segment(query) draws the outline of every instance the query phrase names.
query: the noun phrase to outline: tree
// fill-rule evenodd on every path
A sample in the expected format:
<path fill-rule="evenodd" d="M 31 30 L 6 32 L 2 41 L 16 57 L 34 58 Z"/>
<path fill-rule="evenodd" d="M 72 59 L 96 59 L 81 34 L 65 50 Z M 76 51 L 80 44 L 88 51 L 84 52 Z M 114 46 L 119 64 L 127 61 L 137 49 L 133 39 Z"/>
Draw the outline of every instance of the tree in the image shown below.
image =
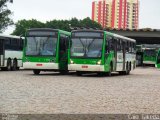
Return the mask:
<path fill-rule="evenodd" d="M 16 25 L 16 27 L 13 33 L 15 35 L 25 35 L 25 31 L 30 28 L 48 28 L 59 29 L 67 31 L 71 31 L 71 26 L 72 28 L 75 27 L 83 27 L 96 28 L 100 28 L 100 29 L 102 28 L 100 24 L 96 22 L 91 20 L 90 18 L 86 18 L 82 20 L 78 20 L 77 18 L 73 18 L 70 20 L 54 20 L 48 21 L 45 23 L 43 23 L 34 19 L 30 20 L 22 20 L 18 21 L 15 25 Z"/>
<path fill-rule="evenodd" d="M 0 33 L 1 33 L 8 27 L 6 26 L 13 25 L 13 21 L 10 19 L 10 15 L 13 13 L 7 8 L 7 3 L 10 2 L 12 3 L 14 1 L 6 0 L 0 0 Z"/>
<path fill-rule="evenodd" d="M 98 23 L 94 21 L 93 21 L 88 17 L 86 18 L 81 21 L 82 28 L 83 27 L 96 28 L 102 29 L 102 26 Z"/>
<path fill-rule="evenodd" d="M 46 23 L 45 27 L 48 28 L 59 29 L 67 31 L 70 31 L 69 21 L 67 20 L 54 20 L 50 21 L 46 22 Z"/>
<path fill-rule="evenodd" d="M 24 20 L 26 19 L 18 21 L 15 25 L 16 29 L 14 30 L 12 34 L 15 35 L 19 36 L 22 35 L 24 36 L 27 29 L 34 28 L 41 28 L 45 27 L 45 24 L 41 22 L 34 19 L 30 20 Z"/>

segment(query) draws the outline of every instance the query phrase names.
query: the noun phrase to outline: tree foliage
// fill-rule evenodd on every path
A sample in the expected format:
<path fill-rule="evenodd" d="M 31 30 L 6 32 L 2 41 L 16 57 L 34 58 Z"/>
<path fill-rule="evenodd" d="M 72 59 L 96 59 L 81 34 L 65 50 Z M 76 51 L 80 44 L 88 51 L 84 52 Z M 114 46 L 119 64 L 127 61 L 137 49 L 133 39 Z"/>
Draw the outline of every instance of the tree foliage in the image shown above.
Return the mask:
<path fill-rule="evenodd" d="M 41 28 L 45 27 L 45 24 L 41 22 L 34 19 L 30 20 L 26 20 L 24 19 L 19 21 L 15 24 L 16 28 L 13 32 L 12 34 L 15 35 L 19 36 L 22 35 L 24 36 L 27 29 L 34 28 Z"/>
<path fill-rule="evenodd" d="M 7 27 L 8 26 L 13 24 L 13 22 L 10 18 L 10 16 L 12 13 L 7 7 L 7 3 L 9 2 L 13 2 L 9 0 L 0 0 L 0 33 L 4 31 Z"/>
<path fill-rule="evenodd" d="M 30 20 L 22 20 L 18 21 L 15 25 L 16 25 L 16 27 L 13 33 L 15 35 L 24 35 L 26 30 L 32 28 L 48 28 L 59 29 L 67 31 L 71 31 L 71 28 L 78 27 L 83 27 L 98 28 L 102 28 L 101 25 L 96 22 L 93 21 L 88 17 L 82 20 L 78 20 L 77 18 L 73 18 L 70 20 L 54 20 L 48 21 L 45 23 L 43 23 L 34 19 Z"/>

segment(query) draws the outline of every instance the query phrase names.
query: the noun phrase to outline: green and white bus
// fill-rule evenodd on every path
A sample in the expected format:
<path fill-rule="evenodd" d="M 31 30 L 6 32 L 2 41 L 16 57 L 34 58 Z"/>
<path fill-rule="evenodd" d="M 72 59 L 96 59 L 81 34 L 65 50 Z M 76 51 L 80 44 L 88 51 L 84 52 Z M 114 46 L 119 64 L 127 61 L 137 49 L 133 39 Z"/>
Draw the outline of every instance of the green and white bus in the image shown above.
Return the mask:
<path fill-rule="evenodd" d="M 22 68 L 22 63 L 23 47 L 23 39 L 19 37 L 21 36 L 6 35 L 0 34 L 0 66 L 1 70 L 7 70 L 9 71 L 14 70 L 18 70 L 21 66 Z"/>
<path fill-rule="evenodd" d="M 156 44 L 150 44 L 152 45 L 148 44 L 144 44 L 140 45 L 137 45 L 137 60 L 140 66 L 141 65 L 147 65 L 145 64 L 155 65 L 156 63 L 156 59 L 158 51 L 158 50 L 160 47 L 160 45 Z"/>
<path fill-rule="evenodd" d="M 136 65 L 136 49 L 135 51 L 136 44 L 136 40 L 132 39 L 115 34 L 111 33 L 101 30 L 89 30 L 85 29 L 87 30 L 75 30 L 71 32 L 70 51 L 69 53 L 68 68 L 71 71 L 76 71 L 77 75 L 81 75 L 84 73 L 91 72 L 95 72 L 101 75 L 106 75 L 107 73 L 110 77 L 112 71 L 113 72 L 118 72 L 121 74 L 129 74 L 131 70 L 135 69 Z"/>
<path fill-rule="evenodd" d="M 143 64 L 143 54 L 142 45 L 136 45 L 136 65 L 138 66 L 142 66 Z"/>
<path fill-rule="evenodd" d="M 36 29 L 29 29 L 26 33 L 23 60 L 23 65 L 24 69 L 28 69 L 33 70 L 33 73 L 37 75 L 40 74 L 41 71 L 57 71 L 61 73 L 61 74 L 65 74 L 68 70 L 68 47 L 70 35 L 71 33 L 64 31 L 56 29 L 42 28 L 38 28 Z"/>
<path fill-rule="evenodd" d="M 159 48 L 156 60 L 156 67 L 160 69 L 160 50 Z"/>

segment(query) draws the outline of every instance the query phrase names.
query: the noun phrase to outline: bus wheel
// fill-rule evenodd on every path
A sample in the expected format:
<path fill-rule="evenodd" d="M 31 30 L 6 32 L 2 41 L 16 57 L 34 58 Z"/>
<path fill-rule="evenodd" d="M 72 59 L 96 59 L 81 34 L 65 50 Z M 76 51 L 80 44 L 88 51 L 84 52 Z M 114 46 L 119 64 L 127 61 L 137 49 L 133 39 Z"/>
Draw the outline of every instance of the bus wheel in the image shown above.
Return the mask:
<path fill-rule="evenodd" d="M 113 70 L 113 63 L 111 61 L 110 65 L 110 69 L 107 73 L 106 72 L 107 76 L 111 76 L 113 74 L 111 74 Z"/>
<path fill-rule="evenodd" d="M 17 60 L 15 60 L 14 59 L 13 64 L 12 70 L 15 71 L 17 70 Z"/>
<path fill-rule="evenodd" d="M 127 62 L 126 71 L 126 75 L 129 75 L 130 73 L 130 66 Z"/>
<path fill-rule="evenodd" d="M 82 72 L 78 71 L 76 72 L 77 76 L 82 76 Z"/>
<path fill-rule="evenodd" d="M 33 70 L 33 72 L 35 75 L 39 75 L 40 74 L 40 70 Z"/>
<path fill-rule="evenodd" d="M 11 71 L 12 69 L 11 62 L 10 58 L 7 62 L 7 71 Z"/>

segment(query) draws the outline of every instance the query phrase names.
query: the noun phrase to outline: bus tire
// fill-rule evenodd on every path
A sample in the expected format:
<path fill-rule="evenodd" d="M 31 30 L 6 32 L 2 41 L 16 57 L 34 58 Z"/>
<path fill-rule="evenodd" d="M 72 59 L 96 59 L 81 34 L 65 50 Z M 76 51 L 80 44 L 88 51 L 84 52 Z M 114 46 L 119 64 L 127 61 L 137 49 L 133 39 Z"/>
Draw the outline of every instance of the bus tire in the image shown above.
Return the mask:
<path fill-rule="evenodd" d="M 76 75 L 78 76 L 82 76 L 82 72 L 78 71 L 76 71 Z"/>
<path fill-rule="evenodd" d="M 21 67 L 17 67 L 17 70 L 21 69 L 19 68 Z"/>
<path fill-rule="evenodd" d="M 15 71 L 17 70 L 17 60 L 15 58 L 13 61 L 13 65 L 12 70 Z"/>
<path fill-rule="evenodd" d="M 131 71 L 133 68 L 132 67 L 132 63 L 130 62 L 129 70 Z"/>
<path fill-rule="evenodd" d="M 107 73 L 106 72 L 107 76 L 111 76 L 113 74 L 111 74 L 113 71 L 113 63 L 111 61 L 110 65 L 110 69 Z"/>
<path fill-rule="evenodd" d="M 7 62 L 7 69 L 5 70 L 10 71 L 12 70 L 11 59 L 8 59 Z"/>
<path fill-rule="evenodd" d="M 40 70 L 33 70 L 33 72 L 35 75 L 39 75 L 40 74 Z"/>
<path fill-rule="evenodd" d="M 129 75 L 130 73 L 130 66 L 128 62 L 127 61 L 126 71 L 126 75 Z"/>

